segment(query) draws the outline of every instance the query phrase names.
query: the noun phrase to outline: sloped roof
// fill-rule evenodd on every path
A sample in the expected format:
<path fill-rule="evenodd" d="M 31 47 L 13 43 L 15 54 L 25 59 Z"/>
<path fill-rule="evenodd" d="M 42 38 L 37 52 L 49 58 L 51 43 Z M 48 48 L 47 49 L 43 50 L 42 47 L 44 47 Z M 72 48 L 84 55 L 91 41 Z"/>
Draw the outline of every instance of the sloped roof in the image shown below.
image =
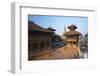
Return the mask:
<path fill-rule="evenodd" d="M 72 23 L 69 27 L 68 25 L 68 29 L 71 31 L 65 32 L 64 33 L 65 36 L 69 36 L 74 35 L 79 36 L 83 35 L 79 32 L 74 30 L 78 29 L 77 28 L 77 26 L 73 24 Z"/>
<path fill-rule="evenodd" d="M 65 32 L 64 35 L 76 35 L 81 36 L 81 33 L 77 31 L 67 31 L 69 32 Z"/>
<path fill-rule="evenodd" d="M 78 40 L 71 38 L 65 40 L 68 41 L 75 41 L 76 42 Z"/>
<path fill-rule="evenodd" d="M 28 30 L 39 31 L 43 32 L 47 32 L 51 33 L 53 32 L 49 30 L 42 27 L 31 21 L 28 21 Z"/>
<path fill-rule="evenodd" d="M 51 27 L 48 27 L 47 29 L 53 31 L 57 31 Z"/>
<path fill-rule="evenodd" d="M 68 26 L 68 29 L 75 28 L 73 29 L 77 29 L 76 25 L 75 25 L 71 24 L 73 25 Z"/>

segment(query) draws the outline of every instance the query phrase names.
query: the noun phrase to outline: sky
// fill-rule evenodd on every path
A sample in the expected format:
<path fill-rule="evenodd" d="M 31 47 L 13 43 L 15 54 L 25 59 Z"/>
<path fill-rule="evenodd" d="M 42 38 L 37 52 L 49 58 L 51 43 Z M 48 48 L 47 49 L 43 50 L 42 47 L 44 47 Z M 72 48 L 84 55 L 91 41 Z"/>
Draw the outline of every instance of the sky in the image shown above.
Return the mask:
<path fill-rule="evenodd" d="M 88 17 L 84 17 L 74 16 L 52 16 L 48 15 L 50 16 L 44 15 L 28 15 L 28 20 L 32 21 L 40 26 L 44 28 L 52 27 L 52 28 L 56 29 L 55 33 L 61 36 L 64 32 L 64 25 L 66 27 L 66 31 L 70 31 L 69 30 L 67 27 L 72 24 L 76 25 L 77 27 L 76 31 L 78 31 L 82 33 L 83 35 L 87 33 L 88 31 Z"/>

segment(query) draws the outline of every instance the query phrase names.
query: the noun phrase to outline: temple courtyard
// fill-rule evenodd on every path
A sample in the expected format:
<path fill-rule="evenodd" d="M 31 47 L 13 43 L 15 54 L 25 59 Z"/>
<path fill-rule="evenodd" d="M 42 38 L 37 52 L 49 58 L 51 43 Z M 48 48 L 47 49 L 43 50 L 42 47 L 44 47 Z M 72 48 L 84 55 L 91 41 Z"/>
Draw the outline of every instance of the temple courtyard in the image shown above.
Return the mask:
<path fill-rule="evenodd" d="M 80 40 L 82 36 L 81 32 L 76 31 L 77 27 L 76 25 L 72 24 L 68 26 L 67 25 L 68 31 L 66 31 L 66 27 L 64 27 L 64 31 L 65 30 L 63 34 L 61 36 L 55 33 L 56 29 L 50 28 L 52 27 L 44 28 L 42 27 L 33 22 L 30 22 L 29 20 L 28 39 L 28 60 L 48 60 L 63 59 L 74 59 L 87 58 L 88 53 L 87 48 L 87 40 L 86 43 L 84 40 L 81 44 L 80 41 L 82 40 Z M 85 43 L 85 46 L 84 44 Z"/>
<path fill-rule="evenodd" d="M 70 59 L 79 58 L 79 48 L 73 45 L 73 46 L 68 45 L 70 46 L 66 46 L 59 48 L 54 48 L 50 50 L 46 50 L 42 52 L 38 53 L 40 52 L 36 53 L 31 53 L 30 58 L 30 60 L 46 60 L 50 59 L 48 60 L 52 59 L 50 60 L 55 59 Z"/>

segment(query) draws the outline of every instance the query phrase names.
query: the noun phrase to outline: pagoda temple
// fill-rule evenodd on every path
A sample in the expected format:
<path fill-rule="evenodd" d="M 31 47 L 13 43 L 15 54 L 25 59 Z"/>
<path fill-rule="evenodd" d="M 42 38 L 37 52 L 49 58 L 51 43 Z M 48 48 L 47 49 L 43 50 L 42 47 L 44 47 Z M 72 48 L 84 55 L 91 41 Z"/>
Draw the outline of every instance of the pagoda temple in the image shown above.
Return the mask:
<path fill-rule="evenodd" d="M 34 23 L 35 22 L 28 21 L 28 44 L 29 48 L 28 46 L 29 53 L 31 51 L 37 51 L 41 50 L 45 48 L 46 50 L 46 48 L 50 48 L 51 44 L 51 36 L 53 32 L 51 30 L 47 29 L 44 28 Z"/>
<path fill-rule="evenodd" d="M 70 31 L 65 31 L 64 33 L 66 45 L 67 49 L 69 48 L 71 52 L 73 49 L 73 55 L 71 56 L 75 57 L 73 56 L 78 56 L 79 54 L 79 49 L 80 51 L 79 44 L 79 36 L 83 35 L 79 32 L 77 30 L 76 32 L 77 26 L 72 24 L 73 25 L 71 25 L 67 27 L 69 30 Z"/>

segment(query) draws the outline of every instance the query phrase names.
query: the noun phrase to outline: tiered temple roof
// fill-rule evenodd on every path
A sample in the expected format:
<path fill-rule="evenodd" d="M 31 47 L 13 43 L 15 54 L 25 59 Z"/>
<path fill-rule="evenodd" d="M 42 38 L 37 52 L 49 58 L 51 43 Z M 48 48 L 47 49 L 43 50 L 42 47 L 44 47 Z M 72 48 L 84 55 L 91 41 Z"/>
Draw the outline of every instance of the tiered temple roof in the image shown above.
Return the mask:
<path fill-rule="evenodd" d="M 73 25 L 68 26 L 68 29 L 71 31 L 65 32 L 64 33 L 65 36 L 70 36 L 75 35 L 73 36 L 77 35 L 75 36 L 81 36 L 81 33 L 77 31 L 74 31 L 77 29 L 76 25 L 75 25 L 71 24 Z"/>

